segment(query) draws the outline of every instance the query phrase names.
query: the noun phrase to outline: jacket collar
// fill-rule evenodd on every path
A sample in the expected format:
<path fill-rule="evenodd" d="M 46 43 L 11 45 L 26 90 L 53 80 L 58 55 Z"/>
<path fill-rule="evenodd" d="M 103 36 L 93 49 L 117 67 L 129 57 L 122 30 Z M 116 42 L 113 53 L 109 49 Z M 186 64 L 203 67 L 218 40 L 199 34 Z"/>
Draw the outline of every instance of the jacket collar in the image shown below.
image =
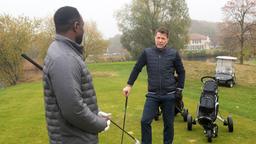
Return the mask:
<path fill-rule="evenodd" d="M 167 46 L 166 46 L 163 48 L 157 48 L 155 45 L 154 47 L 157 52 L 164 52 L 167 48 Z"/>
<path fill-rule="evenodd" d="M 71 49 L 72 48 L 84 61 L 83 50 L 83 46 L 81 46 L 72 40 L 67 37 L 64 36 L 59 34 L 56 34 L 55 39 L 55 40 L 64 42 L 65 43 L 69 45 Z"/>

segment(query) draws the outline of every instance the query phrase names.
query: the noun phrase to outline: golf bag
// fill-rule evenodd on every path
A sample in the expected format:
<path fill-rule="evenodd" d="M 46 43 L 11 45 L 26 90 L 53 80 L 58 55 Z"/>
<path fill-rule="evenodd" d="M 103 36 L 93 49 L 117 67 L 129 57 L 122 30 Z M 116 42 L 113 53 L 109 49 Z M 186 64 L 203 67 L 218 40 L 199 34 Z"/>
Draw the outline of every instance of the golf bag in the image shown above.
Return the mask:
<path fill-rule="evenodd" d="M 216 120 L 218 112 L 219 103 L 218 102 L 218 89 L 217 82 L 213 80 L 209 80 L 204 83 L 204 84 L 202 93 L 200 98 L 200 102 L 198 112 L 198 121 L 204 128 L 205 129 L 211 129 L 212 127 L 212 123 Z"/>

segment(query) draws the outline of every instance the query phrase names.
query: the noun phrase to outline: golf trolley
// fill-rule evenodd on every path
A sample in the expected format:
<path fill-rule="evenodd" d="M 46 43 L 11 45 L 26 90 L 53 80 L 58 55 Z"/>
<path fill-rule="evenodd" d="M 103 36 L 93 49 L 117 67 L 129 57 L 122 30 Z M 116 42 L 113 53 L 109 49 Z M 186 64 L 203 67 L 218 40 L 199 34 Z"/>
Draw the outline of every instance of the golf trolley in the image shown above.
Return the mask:
<path fill-rule="evenodd" d="M 207 138 L 208 138 L 208 142 L 212 142 L 212 138 L 214 138 L 218 136 L 218 126 L 215 122 L 216 118 L 223 122 L 224 126 L 228 126 L 228 132 L 233 132 L 233 121 L 231 116 L 228 116 L 226 120 L 221 117 L 218 113 L 219 104 L 218 101 L 219 97 L 218 96 L 218 85 L 216 80 L 215 77 L 207 76 L 205 76 L 201 78 L 201 82 L 203 83 L 203 90 L 201 94 L 200 101 L 199 105 L 197 109 L 197 118 L 193 119 L 191 115 L 188 114 L 187 121 L 187 129 L 191 132 L 192 128 L 193 123 L 195 125 L 197 121 L 204 129 L 204 133 Z"/>
<path fill-rule="evenodd" d="M 218 83 L 219 84 L 225 85 L 230 87 L 231 88 L 235 85 L 236 81 L 235 73 L 234 64 L 237 59 L 236 57 L 224 56 L 217 56 L 216 59 L 217 59 L 216 66 L 216 72 L 215 76 Z"/>

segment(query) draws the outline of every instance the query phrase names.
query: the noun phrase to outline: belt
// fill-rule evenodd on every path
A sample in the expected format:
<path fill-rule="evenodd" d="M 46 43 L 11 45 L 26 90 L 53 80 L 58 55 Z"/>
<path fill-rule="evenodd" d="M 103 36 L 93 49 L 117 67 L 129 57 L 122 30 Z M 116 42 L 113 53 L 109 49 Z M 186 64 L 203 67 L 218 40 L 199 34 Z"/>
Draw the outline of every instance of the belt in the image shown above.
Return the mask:
<path fill-rule="evenodd" d="M 162 93 L 158 92 L 150 92 L 149 90 L 148 94 L 157 95 L 157 94 L 161 95 L 165 95 L 174 94 L 176 93 L 176 91 L 166 92 L 160 92 Z"/>

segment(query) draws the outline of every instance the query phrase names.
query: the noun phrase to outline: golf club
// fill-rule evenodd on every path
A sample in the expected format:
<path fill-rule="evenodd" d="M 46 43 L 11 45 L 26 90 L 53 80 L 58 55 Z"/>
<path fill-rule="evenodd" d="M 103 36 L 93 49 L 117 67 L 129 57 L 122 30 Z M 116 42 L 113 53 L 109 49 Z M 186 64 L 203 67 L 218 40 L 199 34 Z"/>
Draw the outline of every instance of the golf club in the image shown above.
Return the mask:
<path fill-rule="evenodd" d="M 112 123 L 116 126 L 121 130 L 122 130 L 123 133 L 125 133 L 131 138 L 135 141 L 135 144 L 140 144 L 139 140 L 134 137 L 126 131 L 113 121 L 110 119 L 111 123 Z M 21 56 L 30 62 L 34 65 L 39 69 L 42 71 L 43 69 L 43 67 L 37 63 L 25 54 L 21 54 Z M 127 98 L 126 96 L 125 109 L 125 114 L 126 112 L 127 102 Z M 125 122 L 125 118 L 124 116 L 124 120 Z M 124 128 L 124 125 L 123 126 Z"/>
<path fill-rule="evenodd" d="M 43 70 L 42 66 L 37 63 L 30 58 L 25 54 L 21 54 L 21 56 L 30 62 L 35 66 L 42 71 Z"/>
<path fill-rule="evenodd" d="M 139 140 L 137 139 L 126 131 L 127 130 L 122 129 L 119 125 L 114 122 L 115 121 L 110 120 L 111 122 L 112 123 L 125 133 L 131 138 L 135 141 L 135 144 L 140 144 Z"/>
<path fill-rule="evenodd" d="M 123 122 L 123 128 L 121 129 L 125 130 L 125 127 L 126 115 L 127 108 L 128 96 L 126 96 L 125 104 L 125 108 Z M 124 132 L 123 130 L 122 133 L 121 144 L 123 144 L 123 140 Z"/>

